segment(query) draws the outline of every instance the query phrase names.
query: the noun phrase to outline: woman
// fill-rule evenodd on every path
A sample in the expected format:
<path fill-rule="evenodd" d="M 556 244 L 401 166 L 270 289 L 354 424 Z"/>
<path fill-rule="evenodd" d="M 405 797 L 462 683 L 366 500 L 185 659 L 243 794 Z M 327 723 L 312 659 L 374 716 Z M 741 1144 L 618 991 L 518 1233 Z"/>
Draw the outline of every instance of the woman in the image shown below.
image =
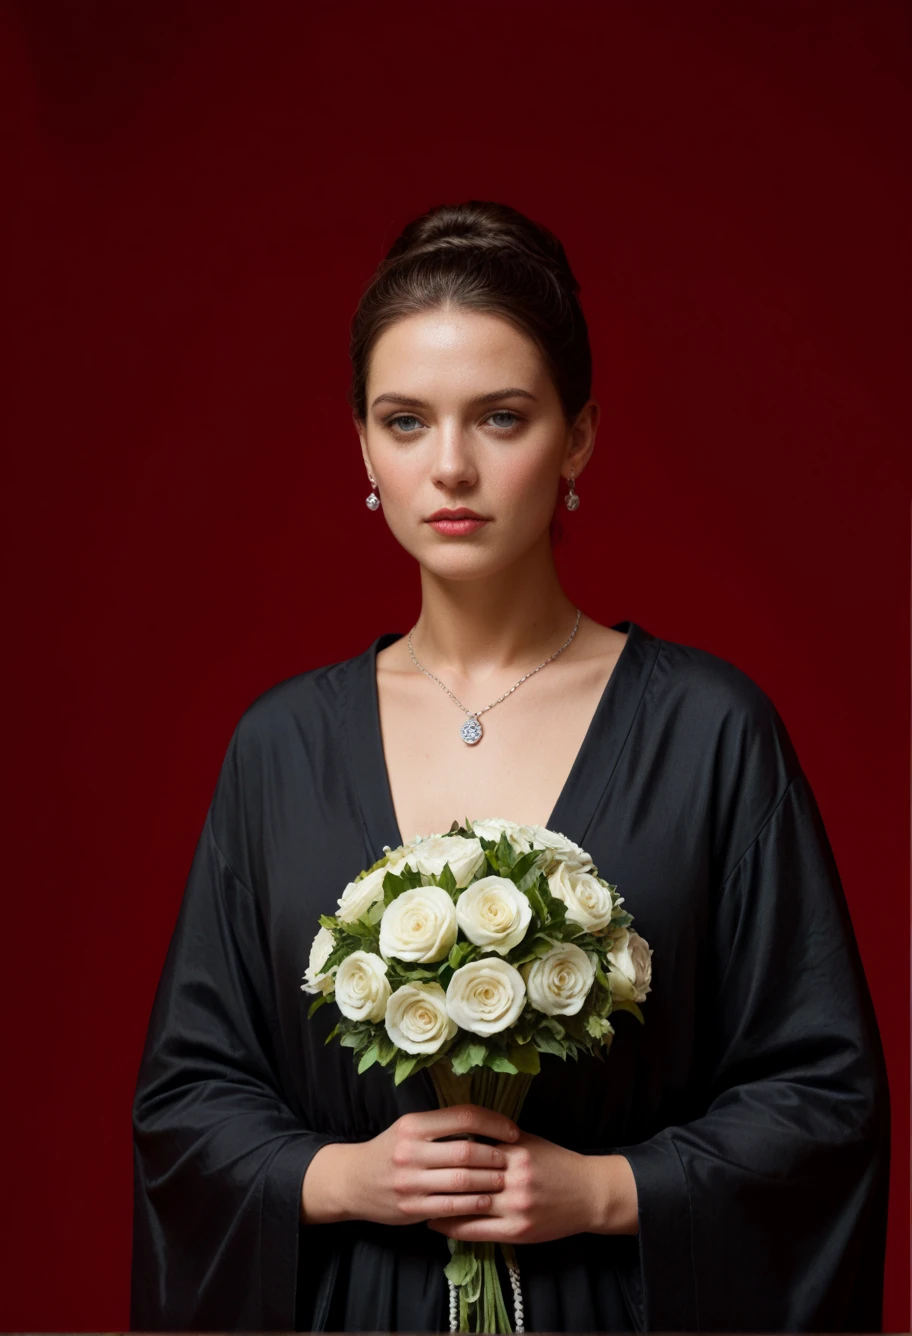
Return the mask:
<path fill-rule="evenodd" d="M 579 611 L 557 581 L 550 540 L 561 477 L 571 515 L 598 423 L 586 326 L 564 249 L 554 236 L 507 206 L 475 201 L 433 210 L 406 227 L 365 292 L 353 321 L 351 402 L 375 509 L 418 564 L 423 602 L 411 634 L 384 633 L 356 657 L 302 673 L 263 693 L 236 726 L 200 839 L 152 1012 L 134 1103 L 135 1207 L 131 1326 L 138 1329 L 446 1330 L 448 1238 L 513 1240 L 519 1257 L 526 1330 L 876 1330 L 880 1329 L 890 1132 L 888 1086 L 878 1030 L 836 865 L 812 792 L 775 706 L 745 673 L 708 652 L 660 639 L 630 620 L 606 628 Z M 476 1106 L 439 1110 L 426 1070 L 397 1086 L 377 1065 L 358 1077 L 348 1050 L 325 1045 L 334 1007 L 308 1015 L 300 983 L 318 921 L 357 872 L 414 834 L 440 833 L 468 815 L 542 824 L 579 842 L 618 889 L 654 954 L 645 1025 L 620 1012 L 608 1062 L 543 1060 L 516 1127 Z M 441 1140 L 470 1127 L 488 1141 Z"/>

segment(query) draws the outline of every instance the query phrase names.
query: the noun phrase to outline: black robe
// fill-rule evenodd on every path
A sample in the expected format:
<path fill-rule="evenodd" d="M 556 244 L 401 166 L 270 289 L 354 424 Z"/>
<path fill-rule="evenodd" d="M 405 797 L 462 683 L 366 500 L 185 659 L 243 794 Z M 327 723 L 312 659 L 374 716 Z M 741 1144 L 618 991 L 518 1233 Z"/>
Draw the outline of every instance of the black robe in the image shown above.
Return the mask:
<path fill-rule="evenodd" d="M 518 1247 L 527 1331 L 880 1331 L 890 1145 L 889 1094 L 880 1036 L 837 868 L 812 792 L 776 708 L 753 679 L 715 654 L 658 638 L 627 620 L 614 627 L 629 634 L 548 824 L 583 845 L 653 950 L 653 988 L 642 1007 L 645 1024 L 620 1011 L 606 1063 L 545 1056 L 519 1119 L 522 1128 L 585 1154 L 623 1153 L 632 1165 L 638 1191 L 638 1235 L 583 1235 Z M 394 1087 L 390 1070 L 375 1066 L 358 1076 L 351 1050 L 323 1040 L 339 1016 L 332 1003 L 306 1017 L 313 997 L 300 989 L 320 913 L 332 913 L 345 884 L 401 839 L 392 805 L 378 716 L 375 656 L 400 634 L 387 632 L 357 656 L 296 675 L 264 692 L 243 713 L 231 739 L 196 851 L 152 1010 L 133 1106 L 135 1180 L 131 1323 L 133 1330 L 448 1330 L 447 1239 L 421 1222 L 397 1228 L 361 1221 L 308 1226 L 299 1220 L 302 1180 L 313 1155 L 326 1143 L 371 1139 L 407 1110 L 438 1107 L 426 1071 Z M 473 811 L 452 818 L 513 815 Z"/>

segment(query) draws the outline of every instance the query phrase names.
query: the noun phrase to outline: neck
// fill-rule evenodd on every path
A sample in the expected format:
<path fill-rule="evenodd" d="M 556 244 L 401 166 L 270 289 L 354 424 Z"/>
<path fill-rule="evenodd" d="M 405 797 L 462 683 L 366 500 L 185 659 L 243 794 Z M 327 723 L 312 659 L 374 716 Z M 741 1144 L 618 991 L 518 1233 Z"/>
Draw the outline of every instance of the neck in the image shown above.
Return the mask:
<path fill-rule="evenodd" d="M 574 629 L 576 605 L 563 593 L 555 567 L 548 532 L 531 552 L 525 552 L 521 560 L 483 580 L 460 580 L 443 578 L 421 567 L 422 607 L 411 636 L 414 653 L 427 670 L 451 679 L 480 683 L 527 671 L 560 647 Z"/>

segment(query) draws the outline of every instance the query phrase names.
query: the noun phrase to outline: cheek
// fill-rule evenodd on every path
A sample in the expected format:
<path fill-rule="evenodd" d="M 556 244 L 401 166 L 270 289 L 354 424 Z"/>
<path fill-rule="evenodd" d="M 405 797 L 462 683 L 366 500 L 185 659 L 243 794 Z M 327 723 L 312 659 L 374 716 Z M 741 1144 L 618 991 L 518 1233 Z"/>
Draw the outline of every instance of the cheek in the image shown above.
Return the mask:
<path fill-rule="evenodd" d="M 398 505 L 411 505 L 426 483 L 425 471 L 416 453 L 409 458 L 404 455 L 397 458 L 387 458 L 381 462 L 381 492 L 390 503 Z"/>
<path fill-rule="evenodd" d="M 491 478 L 492 488 L 500 497 L 507 508 L 530 515 L 549 512 L 553 506 L 555 490 L 554 464 L 548 455 L 517 454 L 493 471 Z"/>

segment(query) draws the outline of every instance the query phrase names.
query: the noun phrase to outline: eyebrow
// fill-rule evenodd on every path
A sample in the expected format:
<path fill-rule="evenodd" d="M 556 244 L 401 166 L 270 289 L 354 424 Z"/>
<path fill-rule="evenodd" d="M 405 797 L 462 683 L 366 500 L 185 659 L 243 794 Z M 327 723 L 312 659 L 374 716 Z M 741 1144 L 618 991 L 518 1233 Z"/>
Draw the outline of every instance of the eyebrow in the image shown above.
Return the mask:
<path fill-rule="evenodd" d="M 500 400 L 507 397 L 520 397 L 536 401 L 536 396 L 527 390 L 516 387 L 509 387 L 504 389 L 489 392 L 476 396 L 469 401 L 471 405 L 481 405 Z M 431 407 L 428 403 L 417 398 L 394 392 L 387 392 L 376 397 L 371 404 L 372 408 L 381 403 L 387 402 L 422 408 Z"/>

